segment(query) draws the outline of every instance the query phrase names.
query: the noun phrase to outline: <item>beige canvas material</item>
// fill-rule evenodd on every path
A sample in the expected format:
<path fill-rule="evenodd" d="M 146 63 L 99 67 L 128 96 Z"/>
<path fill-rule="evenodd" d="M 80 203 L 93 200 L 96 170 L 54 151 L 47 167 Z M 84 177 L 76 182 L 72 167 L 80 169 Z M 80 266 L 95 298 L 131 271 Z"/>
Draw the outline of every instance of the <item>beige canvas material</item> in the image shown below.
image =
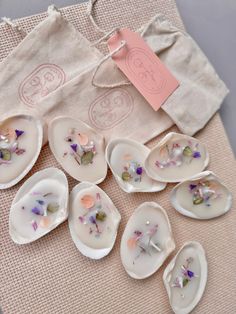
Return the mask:
<path fill-rule="evenodd" d="M 224 82 L 220 79 L 215 70 L 197 44 L 186 32 L 179 29 L 162 16 L 157 16 L 142 30 L 146 41 L 178 80 L 181 85 L 176 90 L 161 107 L 171 118 L 182 132 L 189 135 L 193 135 L 198 131 L 204 127 L 209 120 L 220 107 L 224 99 L 229 92 Z"/>
<path fill-rule="evenodd" d="M 90 70 L 85 72 L 69 82 L 64 87 L 59 89 L 44 99 L 39 105 L 39 110 L 45 120 L 49 123 L 51 119 L 59 115 L 68 115 L 74 118 L 80 119 L 88 124 L 98 132 L 104 135 L 107 141 L 112 138 L 119 136 L 128 137 L 143 143 L 156 136 L 172 126 L 173 122 L 163 110 L 155 112 L 133 85 L 111 88 L 98 88 L 92 85 L 92 79 L 94 71 L 94 66 Z M 111 63 L 105 63 L 99 76 L 103 74 L 108 78 L 110 82 L 117 80 L 117 69 L 113 62 Z"/>
<path fill-rule="evenodd" d="M 197 221 L 181 216 L 171 206 L 168 197 L 173 185 L 169 185 L 162 193 L 144 193 L 129 195 L 120 190 L 109 170 L 107 179 L 100 186 L 106 191 L 120 211 L 122 218 L 115 246 L 110 255 L 100 261 L 92 261 L 82 256 L 75 247 L 70 237 L 67 222 L 63 223 L 51 233 L 34 243 L 24 246 L 17 246 L 11 241 L 8 231 L 8 221 L 10 204 L 16 192 L 23 182 L 8 190 L 0 192 L 0 222 L 1 264 L 0 268 L 1 286 L 1 305 L 4 314 L 66 314 L 147 314 L 151 313 L 164 314 L 172 314 L 162 279 L 163 272 L 166 265 L 185 241 L 194 240 L 200 241 L 206 250 L 209 266 L 209 274 L 205 294 L 193 314 L 236 314 L 235 290 L 236 286 L 234 271 L 236 263 L 236 241 L 235 224 L 236 218 L 235 201 L 231 211 L 224 216 L 210 221 Z M 120 245 L 120 239 L 125 226 L 134 209 L 144 201 L 156 201 L 165 208 L 170 219 L 176 243 L 176 250 L 156 274 L 146 280 L 140 281 L 129 278 L 121 264 L 119 251 Z M 102 28 L 109 30 L 115 26 L 126 26 L 137 29 L 157 11 L 166 15 L 173 24 L 183 29 L 183 25 L 173 0 L 139 0 L 133 1 L 121 0 L 114 2 L 104 0 L 95 9 L 95 16 Z M 221 121 L 217 113 L 203 130 L 196 136 L 207 145 L 211 158 L 210 169 L 220 176 L 236 198 L 236 164 Z M 61 10 L 64 16 L 70 21 L 91 41 L 97 40 L 98 36 L 85 16 L 86 3 L 66 8 Z M 20 37 L 3 25 L 0 25 L 0 57 L 1 61 L 19 43 Z M 52 166 L 59 167 L 48 146 L 45 146 L 36 165 L 32 170 L 28 177 L 37 171 Z M 19 25 L 29 32 L 47 16 L 43 14 L 27 17 L 18 21 Z M 164 134 L 147 144 L 151 147 L 157 143 Z M 74 179 L 69 178 L 70 189 L 78 183 Z"/>
<path fill-rule="evenodd" d="M 37 105 L 38 101 L 77 75 L 87 67 L 89 63 L 102 57 L 97 49 L 90 48 L 87 40 L 62 16 L 60 12 L 55 9 L 49 9 L 48 16 L 31 31 L 0 65 L 0 115 L 9 111 L 13 112 L 21 110 L 26 110 L 37 114 Z M 9 34 L 10 28 L 7 24 L 5 32 Z M 16 30 L 12 30 L 16 36 L 19 35 Z"/>
<path fill-rule="evenodd" d="M 100 62 L 66 84 L 47 97 L 43 99 L 39 106 L 40 111 L 47 121 L 63 113 L 81 119 L 109 139 L 119 136 L 125 136 L 142 142 L 146 142 L 166 130 L 175 123 L 182 132 L 189 135 L 193 135 L 203 127 L 220 107 L 228 91 L 224 83 L 218 76 L 205 55 L 191 37 L 171 24 L 163 15 L 158 15 L 140 30 L 144 38 L 152 49 L 171 71 L 180 83 L 179 88 L 168 98 L 159 111 L 155 112 L 133 85 L 121 84 L 127 80 L 110 58 L 103 63 Z M 104 86 L 111 86 L 111 88 L 101 88 Z"/>

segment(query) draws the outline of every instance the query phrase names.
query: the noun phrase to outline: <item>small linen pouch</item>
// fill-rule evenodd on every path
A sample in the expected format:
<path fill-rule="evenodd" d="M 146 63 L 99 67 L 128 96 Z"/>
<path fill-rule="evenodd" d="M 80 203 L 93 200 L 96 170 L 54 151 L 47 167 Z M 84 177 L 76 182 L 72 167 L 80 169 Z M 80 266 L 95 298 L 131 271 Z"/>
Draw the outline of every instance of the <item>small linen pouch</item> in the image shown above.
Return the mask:
<path fill-rule="evenodd" d="M 166 130 L 175 123 L 183 133 L 192 135 L 202 128 L 219 108 L 228 91 L 225 85 L 220 79 L 204 54 L 190 36 L 174 27 L 162 16 L 158 15 L 140 30 L 144 39 L 181 84 L 178 89 L 168 98 L 159 111 L 155 112 L 133 85 L 118 83 L 125 80 L 123 74 L 119 71 L 111 58 L 100 67 L 101 63 L 95 65 L 44 99 L 39 105 L 40 112 L 49 120 L 60 114 L 66 114 L 82 120 L 104 135 L 106 139 L 125 136 L 145 143 Z"/>
<path fill-rule="evenodd" d="M 44 97 L 83 71 L 90 63 L 102 57 L 101 53 L 96 49 L 91 48 L 88 41 L 68 22 L 54 6 L 50 6 L 48 10 L 48 17 L 40 23 L 30 32 L 4 61 L 0 65 L 0 116 L 4 113 L 25 110 L 37 115 L 37 103 Z"/>
<path fill-rule="evenodd" d="M 171 118 L 182 132 L 191 136 L 204 127 L 209 120 L 220 107 L 224 99 L 229 91 L 224 83 L 219 77 L 207 58 L 196 43 L 187 33 L 182 31 L 175 27 L 161 15 L 158 15 L 145 26 L 141 30 L 147 43 L 177 79 L 180 83 L 179 87 L 167 100 L 161 107 Z"/>

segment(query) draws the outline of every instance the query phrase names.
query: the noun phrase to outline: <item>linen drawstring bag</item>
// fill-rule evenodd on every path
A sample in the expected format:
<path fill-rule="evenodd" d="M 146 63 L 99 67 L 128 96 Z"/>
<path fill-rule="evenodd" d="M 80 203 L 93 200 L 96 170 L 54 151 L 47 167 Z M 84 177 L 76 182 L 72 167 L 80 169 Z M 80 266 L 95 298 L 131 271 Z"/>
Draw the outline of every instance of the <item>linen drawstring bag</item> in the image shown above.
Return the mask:
<path fill-rule="evenodd" d="M 144 39 L 181 84 L 178 89 L 168 98 L 159 111 L 155 112 L 135 88 L 124 81 L 124 75 L 119 71 L 114 63 L 110 58 L 106 57 L 77 77 L 50 95 L 41 102 L 39 107 L 42 114 L 49 120 L 57 115 L 66 114 L 82 120 L 101 133 L 108 139 L 119 136 L 125 136 L 144 143 L 158 135 L 175 123 L 183 133 L 190 135 L 194 134 L 203 127 L 219 108 L 224 98 L 229 91 L 199 47 L 189 35 L 175 27 L 161 15 L 157 15 L 138 31 L 142 33 Z"/>
<path fill-rule="evenodd" d="M 92 62 L 101 58 L 102 54 L 96 49 L 90 46 L 89 42 L 68 22 L 54 6 L 48 7 L 48 17 L 40 23 L 28 34 L 24 38 L 21 42 L 5 60 L 0 65 L 0 117 L 4 113 L 25 110 L 29 111 L 33 114 L 38 114 L 37 107 L 38 102 L 44 97 L 73 78 L 81 72 Z M 20 33 L 24 35 L 25 31 L 5 18 L 4 20 Z"/>

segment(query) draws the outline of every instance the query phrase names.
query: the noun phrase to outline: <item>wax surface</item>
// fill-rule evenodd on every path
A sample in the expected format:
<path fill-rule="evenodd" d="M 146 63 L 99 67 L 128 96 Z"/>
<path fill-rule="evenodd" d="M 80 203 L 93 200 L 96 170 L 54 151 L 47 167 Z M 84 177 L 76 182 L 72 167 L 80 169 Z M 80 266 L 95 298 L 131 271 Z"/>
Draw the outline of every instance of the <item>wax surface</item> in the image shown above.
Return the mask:
<path fill-rule="evenodd" d="M 8 183 L 19 176 L 26 168 L 32 161 L 37 151 L 39 143 L 39 136 L 37 126 L 33 119 L 26 119 L 22 117 L 15 117 L 5 120 L 0 126 L 0 134 L 5 130 L 9 129 L 16 130 L 21 130 L 25 132 L 17 140 L 19 148 L 23 149 L 26 151 L 20 155 L 13 153 L 11 155 L 11 159 L 9 164 L 0 164 L 0 184 Z"/>
<path fill-rule="evenodd" d="M 170 282 L 170 286 L 174 283 L 176 277 L 182 275 L 181 269 L 182 265 L 186 265 L 186 258 L 193 257 L 193 261 L 188 268 L 195 273 L 198 277 L 191 279 L 186 286 L 182 288 L 176 287 L 171 287 L 171 297 L 170 301 L 173 308 L 184 308 L 190 305 L 194 299 L 196 295 L 199 288 L 200 279 L 201 273 L 201 268 L 198 253 L 195 248 L 188 246 L 182 250 L 178 256 L 174 267 L 171 273 Z"/>
<path fill-rule="evenodd" d="M 33 239 L 43 235 L 53 226 L 57 224 L 57 220 L 59 220 L 61 214 L 60 209 L 64 210 L 65 202 L 66 186 L 54 179 L 46 178 L 35 183 L 31 190 L 26 193 L 21 199 L 12 206 L 10 216 L 10 220 L 11 226 L 15 231 L 19 235 L 23 238 L 28 239 Z M 51 203 L 58 205 L 58 210 L 53 213 L 47 211 L 47 205 Z M 39 210 L 41 214 L 36 214 L 32 210 L 36 208 Z"/>
<path fill-rule="evenodd" d="M 124 266 L 127 271 L 133 273 L 137 277 L 145 277 L 154 272 L 160 267 L 165 259 L 173 249 L 174 245 L 172 237 L 167 220 L 163 212 L 154 207 L 147 205 L 134 212 L 134 213 L 128 222 L 122 237 L 121 246 L 121 255 L 122 261 Z M 135 232 L 141 232 L 145 235 L 142 241 L 146 244 L 148 244 L 149 238 L 146 234 L 149 230 L 157 225 L 157 231 L 151 239 L 161 250 L 161 253 L 154 248 L 150 248 L 149 253 L 142 252 L 139 247 L 137 244 L 133 249 L 129 245 L 129 240 L 133 237 Z"/>
<path fill-rule="evenodd" d="M 97 183 L 97 181 L 101 182 L 106 175 L 107 167 L 105 160 L 104 153 L 104 141 L 102 137 L 89 128 L 84 124 L 77 121 L 71 118 L 63 117 L 64 118 L 57 119 L 53 121 L 50 127 L 50 137 L 49 135 L 50 146 L 55 156 L 62 166 L 71 176 L 80 181 L 85 181 Z M 84 165 L 77 162 L 74 157 L 75 156 L 75 152 L 71 147 L 73 144 L 78 146 L 78 135 L 79 133 L 88 135 L 89 141 L 94 142 L 96 149 L 96 153 L 91 163 Z M 73 138 L 73 141 L 69 142 L 65 140 L 69 135 L 71 129 L 74 129 L 75 135 Z"/>
<path fill-rule="evenodd" d="M 71 205 L 73 225 L 73 227 L 79 239 L 87 246 L 91 248 L 97 249 L 108 248 L 113 245 L 116 234 L 117 228 L 117 218 L 115 218 L 116 212 L 114 212 L 114 206 L 104 193 L 97 189 L 96 186 L 91 186 L 93 187 L 86 188 L 77 193 Z M 90 208 L 85 208 L 81 200 L 88 195 L 94 199 L 94 205 Z M 91 216 L 96 218 L 96 214 L 100 211 L 106 214 L 106 218 L 102 221 L 96 219 L 96 224 L 91 222 Z"/>
<path fill-rule="evenodd" d="M 180 145 L 179 151 L 183 151 L 184 147 L 189 146 L 190 144 L 188 140 L 180 139 L 170 139 L 162 148 L 158 147 L 151 152 L 146 162 L 146 166 L 154 178 L 157 175 L 166 180 L 170 180 L 171 181 L 176 179 L 176 181 L 188 178 L 200 172 L 204 169 L 204 165 L 206 158 L 206 152 L 204 146 L 200 144 L 196 147 L 196 151 L 201 155 L 197 158 L 184 156 L 182 161 L 180 164 L 177 156 L 177 152 L 172 154 L 176 157 L 170 157 L 171 151 L 173 149 L 173 145 Z M 167 166 L 161 169 L 161 166 L 157 166 L 157 161 L 161 164 L 170 161 L 168 160 L 174 161 Z M 198 142 L 193 139 L 191 144 L 193 150 Z"/>
<path fill-rule="evenodd" d="M 145 158 L 147 154 L 143 151 L 133 146 L 129 145 L 125 143 L 121 143 L 116 145 L 112 151 L 110 159 L 110 164 L 114 172 L 122 178 L 122 174 L 125 170 L 124 166 L 125 167 L 129 166 L 132 162 L 136 162 L 141 168 L 142 166 L 142 173 L 139 177 L 135 172 L 130 172 L 132 177 L 129 181 L 125 182 L 123 180 L 124 184 L 130 184 L 138 188 L 145 188 L 149 186 L 149 187 L 153 184 L 153 180 L 148 177 L 144 169 L 143 168 Z"/>
<path fill-rule="evenodd" d="M 209 181 L 214 185 L 214 189 L 219 193 L 219 197 L 215 198 L 210 198 L 208 202 L 211 205 L 209 206 L 204 202 L 200 204 L 196 205 L 193 204 L 193 194 L 190 193 L 189 188 L 189 182 L 183 183 L 176 191 L 176 202 L 183 208 L 188 210 L 196 215 L 196 216 L 204 218 L 210 218 L 221 214 L 224 208 L 226 208 L 228 203 L 228 193 L 227 189 L 216 181 L 214 180 Z M 194 181 L 193 184 L 198 184 L 196 183 L 200 181 Z"/>

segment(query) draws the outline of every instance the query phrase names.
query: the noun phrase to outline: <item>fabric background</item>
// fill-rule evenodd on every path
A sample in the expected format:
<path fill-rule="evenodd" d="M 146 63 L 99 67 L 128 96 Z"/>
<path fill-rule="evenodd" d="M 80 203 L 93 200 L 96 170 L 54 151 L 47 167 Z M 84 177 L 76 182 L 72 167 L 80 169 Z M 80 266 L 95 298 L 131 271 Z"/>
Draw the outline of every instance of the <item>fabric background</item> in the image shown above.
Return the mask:
<path fill-rule="evenodd" d="M 236 214 L 234 205 L 230 212 L 219 218 L 209 221 L 198 221 L 186 218 L 177 213 L 171 206 L 168 197 L 173 185 L 169 185 L 165 191 L 153 194 L 138 194 L 128 195 L 119 189 L 109 170 L 108 178 L 99 186 L 106 191 L 120 211 L 122 218 L 115 247 L 109 256 L 99 261 L 92 261 L 82 256 L 76 248 L 70 237 L 67 222 L 61 225 L 48 235 L 32 244 L 24 246 L 17 246 L 10 240 L 8 232 L 8 218 L 10 205 L 14 195 L 23 182 L 6 191 L 0 191 L 0 223 L 1 259 L 1 304 L 4 314 L 11 314 L 44 313 L 48 314 L 81 313 L 115 313 L 142 314 L 153 313 L 164 314 L 171 313 L 167 295 L 162 282 L 162 276 L 164 268 L 184 242 L 190 240 L 197 240 L 205 247 L 209 264 L 209 274 L 207 286 L 205 293 L 194 313 L 225 313 L 230 314 L 236 313 L 236 300 L 235 296 L 236 284 L 235 271 L 236 261 L 236 239 L 235 224 Z M 156 274 L 145 280 L 139 281 L 129 278 L 121 264 L 119 252 L 120 239 L 126 223 L 134 209 L 143 201 L 156 201 L 165 208 L 170 219 L 177 246 L 176 250 Z M 129 1 L 125 0 L 109 1 L 102 0 L 96 6 L 96 16 L 101 26 L 108 30 L 115 26 L 127 26 L 133 29 L 137 28 L 158 12 L 165 14 L 177 26 L 183 28 L 174 0 L 143 0 Z M 206 144 L 210 152 L 211 160 L 209 168 L 217 174 L 236 196 L 236 164 L 218 113 L 196 137 Z M 98 38 L 85 14 L 86 3 L 62 9 L 63 14 L 90 40 L 94 40 Z M 21 37 L 8 27 L 0 24 L 0 57 L 1 61 L 20 41 Z M 43 149 L 38 161 L 28 177 L 37 171 L 50 166 L 60 167 L 46 145 Z M 47 15 L 45 13 L 19 20 L 19 24 L 29 31 Z M 68 177 L 71 189 L 76 183 L 74 179 Z M 148 144 L 151 148 L 164 134 Z"/>

